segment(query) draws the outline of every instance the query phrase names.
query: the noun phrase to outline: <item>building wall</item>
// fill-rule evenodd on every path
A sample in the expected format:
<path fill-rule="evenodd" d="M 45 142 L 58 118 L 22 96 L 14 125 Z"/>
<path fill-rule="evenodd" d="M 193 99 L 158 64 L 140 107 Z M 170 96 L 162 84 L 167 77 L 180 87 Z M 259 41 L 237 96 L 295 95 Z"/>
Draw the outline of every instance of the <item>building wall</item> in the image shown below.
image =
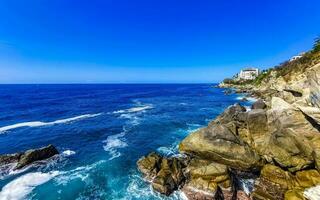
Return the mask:
<path fill-rule="evenodd" d="M 251 80 L 258 76 L 259 74 L 259 73 L 258 69 L 254 69 L 256 70 L 241 70 L 241 73 L 240 71 L 239 77 L 240 79 Z"/>

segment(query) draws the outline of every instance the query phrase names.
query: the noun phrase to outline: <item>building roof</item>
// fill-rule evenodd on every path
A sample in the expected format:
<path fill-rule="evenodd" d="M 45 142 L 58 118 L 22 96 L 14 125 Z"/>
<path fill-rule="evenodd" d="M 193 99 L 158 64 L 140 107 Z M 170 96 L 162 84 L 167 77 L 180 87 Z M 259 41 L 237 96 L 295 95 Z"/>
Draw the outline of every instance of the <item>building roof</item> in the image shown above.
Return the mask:
<path fill-rule="evenodd" d="M 250 68 L 246 68 L 241 71 L 254 71 L 259 70 L 257 68 L 249 67 Z"/>

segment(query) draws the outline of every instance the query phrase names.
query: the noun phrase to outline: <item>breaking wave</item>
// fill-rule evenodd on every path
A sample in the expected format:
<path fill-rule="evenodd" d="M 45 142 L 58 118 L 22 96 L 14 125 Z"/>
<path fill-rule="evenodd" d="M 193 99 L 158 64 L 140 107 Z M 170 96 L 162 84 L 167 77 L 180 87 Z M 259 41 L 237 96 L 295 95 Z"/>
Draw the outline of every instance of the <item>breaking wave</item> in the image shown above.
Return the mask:
<path fill-rule="evenodd" d="M 71 122 L 78 120 L 82 120 L 83 119 L 95 117 L 100 115 L 103 113 L 99 113 L 97 114 L 86 114 L 70 118 L 58 120 L 50 122 L 32 121 L 34 122 L 24 122 L 15 124 L 2 127 L 0 127 L 0 133 L 2 133 L 9 130 L 24 127 L 36 127 L 52 125 L 61 124 Z"/>
<path fill-rule="evenodd" d="M 24 199 L 31 193 L 34 188 L 47 182 L 60 173 L 57 171 L 53 171 L 47 173 L 37 172 L 29 173 L 19 177 L 10 182 L 2 188 L 1 192 L 0 193 L 0 199 L 8 199 L 17 200 Z"/>

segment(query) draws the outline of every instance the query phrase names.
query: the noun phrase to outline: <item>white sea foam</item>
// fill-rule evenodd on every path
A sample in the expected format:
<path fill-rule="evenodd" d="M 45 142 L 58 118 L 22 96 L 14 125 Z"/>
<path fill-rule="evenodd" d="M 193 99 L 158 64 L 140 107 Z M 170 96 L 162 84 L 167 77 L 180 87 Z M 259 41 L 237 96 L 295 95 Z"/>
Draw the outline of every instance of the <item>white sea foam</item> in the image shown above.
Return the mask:
<path fill-rule="evenodd" d="M 65 156 L 70 156 L 75 154 L 77 152 L 70 150 L 66 150 L 62 152 L 62 155 Z"/>
<path fill-rule="evenodd" d="M 34 122 L 24 122 L 15 124 L 2 127 L 0 127 L 0 133 L 2 133 L 9 130 L 24 127 L 36 127 L 52 125 L 60 124 L 65 123 L 72 122 L 78 120 L 95 117 L 100 115 L 103 113 L 100 113 L 96 114 L 86 114 L 70 118 L 58 120 L 50 122 L 32 121 Z"/>
<path fill-rule="evenodd" d="M 250 195 L 250 193 L 251 193 L 253 189 L 254 183 L 255 180 L 253 179 L 242 179 L 240 180 L 243 191 L 248 195 Z"/>
<path fill-rule="evenodd" d="M 127 109 L 115 111 L 112 113 L 116 114 L 129 113 L 141 112 L 149 109 L 151 109 L 154 107 L 152 105 L 144 105 L 140 106 Z"/>
<path fill-rule="evenodd" d="M 128 146 L 128 145 L 123 137 L 126 133 L 124 130 L 122 133 L 110 136 L 104 141 L 102 142 L 106 144 L 103 146 L 104 150 L 108 152 L 109 153 L 111 157 L 108 159 L 111 160 L 121 156 L 121 154 L 118 150 L 118 149 L 123 148 Z"/>
<path fill-rule="evenodd" d="M 59 173 L 59 176 L 55 177 L 54 180 L 56 184 L 61 185 L 66 185 L 71 181 L 78 179 L 82 181 L 86 181 L 87 178 L 88 180 L 91 171 L 98 167 L 100 165 L 106 162 L 104 161 L 106 160 L 101 160 L 97 162 L 92 164 L 79 167 L 76 168 L 68 171 L 63 171 Z"/>
<path fill-rule="evenodd" d="M 60 173 L 57 171 L 53 171 L 51 172 L 45 173 L 39 172 L 29 173 L 19 177 L 10 182 L 2 188 L 1 192 L 0 193 L 0 199 L 7 200 L 17 200 L 24 199 L 31 193 L 34 188 L 49 181 L 50 180 L 54 177 L 58 175 Z"/>

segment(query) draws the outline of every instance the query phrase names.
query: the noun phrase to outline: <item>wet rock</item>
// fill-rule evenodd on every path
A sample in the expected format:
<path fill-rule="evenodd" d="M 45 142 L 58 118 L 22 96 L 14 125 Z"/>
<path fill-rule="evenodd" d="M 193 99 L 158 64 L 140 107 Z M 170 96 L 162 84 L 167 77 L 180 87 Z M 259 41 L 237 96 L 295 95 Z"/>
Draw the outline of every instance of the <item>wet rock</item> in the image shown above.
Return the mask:
<path fill-rule="evenodd" d="M 185 168 L 184 163 L 177 158 L 163 158 L 158 154 L 153 152 L 146 156 L 138 160 L 137 164 L 139 169 L 151 183 L 153 189 L 165 195 L 170 195 L 173 191 L 178 189 L 183 183 L 185 179 L 183 172 L 183 168 Z"/>
<path fill-rule="evenodd" d="M 184 180 L 184 175 L 182 170 L 183 166 L 181 162 L 176 158 L 172 158 L 168 159 L 167 158 L 163 158 L 161 164 L 160 170 L 155 177 L 152 182 L 152 185 L 153 189 L 161 193 L 166 195 L 170 195 L 174 190 L 178 189 Z"/>
<path fill-rule="evenodd" d="M 251 108 L 254 109 L 265 109 L 267 106 L 263 100 L 260 99 L 258 100 L 252 104 Z"/>
<path fill-rule="evenodd" d="M 12 154 L 0 155 L 0 166 L 5 165 L 12 163 L 17 163 L 19 160 L 22 154 L 23 153 L 14 153 L 16 154 Z"/>
<path fill-rule="evenodd" d="M 17 164 L 16 169 L 20 169 L 36 161 L 44 160 L 49 158 L 59 153 L 56 148 L 52 145 L 48 145 L 48 146 L 38 149 L 32 149 L 27 151 L 23 154 L 21 156 Z"/>
<path fill-rule="evenodd" d="M 160 169 L 160 166 L 162 158 L 160 155 L 154 152 L 150 153 L 150 154 L 139 159 L 137 163 L 138 169 L 146 176 L 151 179 L 155 177 Z"/>

